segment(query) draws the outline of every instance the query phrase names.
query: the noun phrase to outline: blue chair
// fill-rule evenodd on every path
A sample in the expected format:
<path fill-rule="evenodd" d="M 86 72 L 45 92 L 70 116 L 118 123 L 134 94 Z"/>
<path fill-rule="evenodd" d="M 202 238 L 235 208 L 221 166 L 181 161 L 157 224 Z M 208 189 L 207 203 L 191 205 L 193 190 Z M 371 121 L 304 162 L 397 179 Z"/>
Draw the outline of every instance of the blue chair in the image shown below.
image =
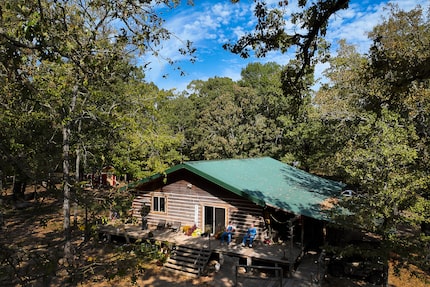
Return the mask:
<path fill-rule="evenodd" d="M 249 247 L 252 247 L 253 243 L 254 240 L 257 234 L 257 229 L 253 226 L 249 228 L 246 234 L 243 238 L 242 243 L 242 247 L 243 245 L 244 247 L 249 240 Z"/>

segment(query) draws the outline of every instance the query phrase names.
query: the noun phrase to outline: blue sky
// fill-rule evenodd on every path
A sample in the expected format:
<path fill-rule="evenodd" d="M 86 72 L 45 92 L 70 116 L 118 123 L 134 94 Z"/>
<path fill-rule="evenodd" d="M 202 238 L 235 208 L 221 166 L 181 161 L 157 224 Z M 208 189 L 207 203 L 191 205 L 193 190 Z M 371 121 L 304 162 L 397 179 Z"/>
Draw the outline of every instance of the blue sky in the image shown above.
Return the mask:
<path fill-rule="evenodd" d="M 195 0 L 194 6 L 183 5 L 169 12 L 161 10 L 166 20 L 166 27 L 175 34 L 175 38 L 163 43 L 160 52 L 161 57 L 156 58 L 149 56 L 142 61 L 150 61 L 149 69 L 145 72 L 147 81 L 155 83 L 159 88 L 167 90 L 174 89 L 178 92 L 185 90 L 187 85 L 193 80 L 206 80 L 213 77 L 228 77 L 234 80 L 239 80 L 241 71 L 250 62 L 275 62 L 281 65 L 287 64 L 290 59 L 294 58 L 294 54 L 281 54 L 274 51 L 264 58 L 254 58 L 244 59 L 223 49 L 222 45 L 227 42 L 236 40 L 247 31 L 251 31 L 255 24 L 252 7 L 254 3 L 252 0 L 242 0 L 236 5 L 227 0 L 212 1 L 208 0 L 203 1 Z M 340 11 L 331 19 L 326 38 L 332 44 L 334 49 L 338 40 L 346 39 L 347 43 L 355 45 L 360 53 L 367 53 L 370 43 L 366 35 L 376 25 L 381 22 L 381 17 L 388 14 L 384 8 L 388 2 L 395 3 L 402 9 L 407 11 L 415 7 L 419 4 L 426 9 L 430 6 L 428 0 L 395 0 L 391 1 L 375 0 L 351 0 L 348 9 Z M 191 63 L 176 51 L 182 45 L 179 39 L 192 41 L 197 50 L 195 55 L 197 59 L 195 63 Z M 162 57 L 170 58 L 178 62 L 186 76 L 181 76 L 179 72 L 166 62 Z M 325 65 L 319 65 L 316 70 L 317 78 L 324 69 Z M 288 1 L 292 3 L 287 9 L 296 9 L 293 4 L 298 1 Z M 266 3 L 277 2 L 279 0 L 267 0 Z"/>

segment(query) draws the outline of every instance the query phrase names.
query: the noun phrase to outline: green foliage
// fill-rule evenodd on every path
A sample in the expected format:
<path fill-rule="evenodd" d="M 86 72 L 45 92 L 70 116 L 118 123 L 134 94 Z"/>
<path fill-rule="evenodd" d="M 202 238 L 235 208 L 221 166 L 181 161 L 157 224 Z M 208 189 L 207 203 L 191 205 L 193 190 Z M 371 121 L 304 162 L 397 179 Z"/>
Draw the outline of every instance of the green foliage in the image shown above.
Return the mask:
<path fill-rule="evenodd" d="M 425 47 L 430 38 L 428 19 L 422 16 L 421 7 L 408 12 L 400 11 L 396 6 L 390 6 L 391 13 L 385 21 L 376 27 L 370 35 L 374 42 L 368 56 L 357 55 L 354 48 L 342 42 L 337 56 L 329 60 L 331 65 L 326 74 L 332 80 L 319 91 L 316 100 L 319 117 L 331 126 L 332 136 L 337 139 L 327 142 L 332 150 L 332 156 L 328 154 L 324 160 L 328 165 L 328 170 L 357 190 L 358 196 L 344 200 L 340 203 L 352 213 L 343 224 L 362 228 L 380 235 L 390 249 L 397 253 L 402 262 L 412 262 L 422 267 L 426 266 L 426 255 L 421 251 L 428 248 L 428 240 L 420 226 L 430 218 L 429 200 L 428 131 L 428 118 L 430 111 L 427 98 L 429 91 L 430 75 L 423 65 L 428 62 L 430 55 Z"/>
<path fill-rule="evenodd" d="M 400 108 L 404 101 L 403 97 L 408 96 L 407 90 L 412 86 L 418 82 L 427 81 L 430 75 L 430 66 L 429 64 L 430 52 L 427 48 L 430 44 L 430 40 L 429 36 L 430 32 L 428 15 L 423 15 L 423 9 L 418 7 L 408 12 L 402 11 L 395 5 L 390 5 L 390 17 L 385 18 L 383 23 L 375 27 L 369 36 L 373 41 L 373 45 L 370 50 L 371 64 L 371 77 L 382 79 L 386 82 L 387 91 L 383 96 L 383 100 L 387 101 L 391 105 L 399 105 Z"/>
<path fill-rule="evenodd" d="M 156 172 L 161 172 L 173 165 L 181 161 L 181 156 L 179 148 L 183 140 L 183 135 L 179 133 L 169 126 L 164 114 L 163 107 L 167 101 L 170 94 L 163 91 L 159 91 L 154 85 L 149 85 L 133 81 L 123 89 L 127 93 L 122 105 L 118 107 L 115 113 L 118 141 L 107 150 L 105 155 L 110 155 L 110 159 L 112 163 L 117 169 L 123 173 L 127 173 L 135 177 L 141 177 L 150 175 Z"/>
<path fill-rule="evenodd" d="M 11 132 L 0 137 L 1 169 L 18 175 L 21 181 L 46 179 L 49 172 L 57 171 L 62 167 L 63 178 L 64 254 L 67 262 L 72 260 L 71 246 L 70 203 L 75 198 L 71 176 L 73 162 L 75 178 L 78 182 L 82 172 L 97 172 L 107 165 L 117 164 L 121 172 L 137 176 L 163 170 L 180 157 L 174 149 L 182 142 L 158 118 L 156 107 L 157 102 L 150 99 L 155 95 L 158 99 L 158 90 L 144 84 L 142 71 L 133 63 L 134 56 L 151 51 L 157 55 L 157 48 L 163 40 L 169 39 L 171 35 L 163 26 L 163 19 L 158 16 L 157 5 L 171 5 L 170 1 L 157 1 L 144 4 L 139 1 L 31 1 L 17 1 L 5 0 L 0 5 L 0 76 L 6 85 L 0 87 L 1 106 L 0 127 L 5 126 L 4 132 Z M 129 120 L 125 111 L 133 108 L 133 101 L 138 103 L 143 100 L 149 102 L 142 111 L 131 118 L 133 127 L 139 126 L 141 130 L 128 129 Z M 124 142 L 134 144 L 134 149 L 123 152 L 115 147 Z M 191 54 L 193 49 L 188 42 L 184 48 L 180 47 L 178 52 L 183 55 Z M 133 84 L 144 89 L 133 91 Z M 122 212 L 123 206 L 114 206 Z M 150 91 L 150 95 L 141 94 L 145 91 Z M 87 222 L 85 228 L 87 233 L 89 228 Z M 133 139 L 129 134 L 138 136 Z"/>
<path fill-rule="evenodd" d="M 140 163 L 129 159 L 130 167 L 121 165 L 119 170 L 142 177 L 141 170 L 158 171 L 173 163 L 178 156 L 173 152 L 179 139 L 169 131 L 162 131 L 163 124 L 157 119 L 157 125 L 144 129 L 154 116 L 156 100 L 151 100 L 159 91 L 149 86 L 143 88 L 143 75 L 139 69 L 130 63 L 136 54 L 131 50 L 134 46 L 139 52 L 146 52 L 149 44 L 154 54 L 159 43 L 172 35 L 161 27 L 163 22 L 156 12 L 156 5 L 171 5 L 169 1 L 158 1 L 144 7 L 135 1 L 117 1 L 114 5 L 110 1 L 84 2 L 75 1 L 59 2 L 40 1 L 23 4 L 19 1 L 4 1 L 1 5 L 0 56 L 0 76 L 6 85 L 1 85 L 2 106 L 0 120 L 5 137 L 1 137 L 0 147 L 5 158 L 2 170 L 16 172 L 32 179 L 43 177 L 61 164 L 62 150 L 62 127 L 69 129 L 71 138 L 66 140 L 71 145 L 68 149 L 76 155 L 78 161 L 82 158 L 83 168 L 90 172 L 99 170 L 105 165 L 124 161 L 124 155 L 119 155 L 118 145 L 130 141 L 123 139 L 135 131 L 130 129 L 124 112 L 129 109 L 131 114 L 135 102 L 147 111 L 135 113 L 133 118 L 142 130 L 139 134 L 148 142 L 139 152 L 144 149 Z M 188 45 L 180 50 L 182 54 L 190 54 L 194 48 Z M 116 21 L 125 25 L 112 25 Z M 148 95 L 144 90 L 152 90 Z M 153 142 L 166 142 L 158 145 Z"/>
<path fill-rule="evenodd" d="M 281 153 L 282 135 L 282 128 L 281 123 L 278 119 L 285 109 L 283 105 L 280 77 L 281 67 L 273 63 L 263 65 L 259 64 L 252 64 L 242 71 L 243 79 L 236 83 L 226 78 L 212 78 L 206 81 L 193 81 L 190 86 L 193 92 L 187 99 L 181 99 L 183 110 L 188 112 L 188 116 L 184 116 L 184 121 L 178 119 L 186 137 L 185 146 L 186 150 L 190 150 L 189 159 L 198 159 L 237 158 L 261 156 L 263 155 L 276 156 Z M 179 103 L 180 98 L 175 100 Z"/>

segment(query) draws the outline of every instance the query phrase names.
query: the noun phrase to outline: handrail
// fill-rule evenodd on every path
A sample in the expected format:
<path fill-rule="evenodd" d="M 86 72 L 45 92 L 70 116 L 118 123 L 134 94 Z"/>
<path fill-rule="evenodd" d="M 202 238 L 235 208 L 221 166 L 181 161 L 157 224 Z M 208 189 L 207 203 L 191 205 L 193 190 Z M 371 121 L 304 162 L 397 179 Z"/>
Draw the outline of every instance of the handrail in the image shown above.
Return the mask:
<path fill-rule="evenodd" d="M 193 265 L 197 265 L 197 263 L 199 260 L 204 249 L 203 248 L 201 249 L 200 250 L 197 257 L 195 258 L 194 263 Z M 201 268 L 199 263 L 198 270 L 198 276 L 202 275 L 201 274 L 202 268 Z"/>

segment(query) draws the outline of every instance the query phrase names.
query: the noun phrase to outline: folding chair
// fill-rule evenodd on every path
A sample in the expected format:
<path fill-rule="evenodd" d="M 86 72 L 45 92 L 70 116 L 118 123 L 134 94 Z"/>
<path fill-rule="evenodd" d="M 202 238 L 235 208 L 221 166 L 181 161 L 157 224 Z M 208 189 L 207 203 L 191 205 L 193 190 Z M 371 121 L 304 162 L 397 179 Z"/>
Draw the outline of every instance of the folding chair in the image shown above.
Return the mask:
<path fill-rule="evenodd" d="M 173 222 L 173 223 L 170 228 L 172 229 L 170 230 L 177 232 L 179 231 L 181 226 L 181 222 L 180 221 L 177 221 Z"/>
<path fill-rule="evenodd" d="M 165 229 L 166 224 L 166 220 L 159 220 L 158 225 L 157 223 L 157 228 L 155 229 L 160 230 Z"/>

